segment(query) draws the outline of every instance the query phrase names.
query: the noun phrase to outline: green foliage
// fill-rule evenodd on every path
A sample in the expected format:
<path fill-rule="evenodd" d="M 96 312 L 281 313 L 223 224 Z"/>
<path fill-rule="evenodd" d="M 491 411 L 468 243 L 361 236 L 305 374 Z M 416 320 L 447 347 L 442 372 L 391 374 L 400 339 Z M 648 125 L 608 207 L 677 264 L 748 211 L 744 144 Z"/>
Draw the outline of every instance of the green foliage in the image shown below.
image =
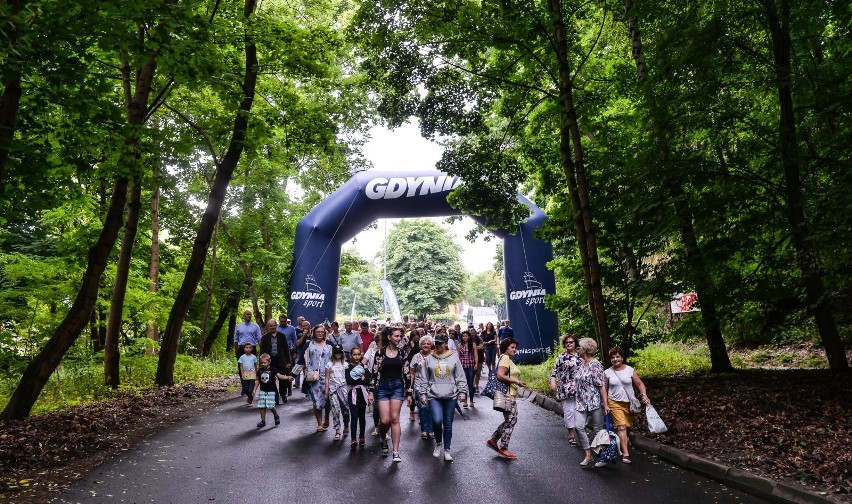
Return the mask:
<path fill-rule="evenodd" d="M 502 275 L 490 270 L 488 270 L 469 276 L 464 292 L 465 297 L 473 306 L 479 306 L 481 302 L 486 306 L 496 305 L 501 306 L 505 303 L 505 284 Z"/>
<path fill-rule="evenodd" d="M 387 240 L 387 277 L 393 286 L 403 312 L 412 313 L 420 320 L 427 314 L 443 312 L 447 306 L 459 300 L 461 296 L 465 279 L 465 272 L 461 262 L 459 251 L 445 229 L 428 220 L 412 219 L 400 221 L 389 233 Z"/>
<path fill-rule="evenodd" d="M 103 364 L 98 359 L 97 354 L 83 360 L 74 360 L 66 359 L 53 375 L 35 405 L 33 413 L 43 413 L 89 403 L 111 397 L 116 392 L 104 384 L 104 375 Z M 175 384 L 202 383 L 214 378 L 233 375 L 235 367 L 232 356 L 225 355 L 212 359 L 197 360 L 185 355 L 180 355 L 176 361 L 175 372 Z M 140 353 L 133 355 L 122 355 L 121 380 L 121 390 L 144 390 L 152 387 L 157 365 L 157 357 Z M 17 384 L 17 376 L 6 376 L 0 380 L 0 403 L 5 403 Z"/>
<path fill-rule="evenodd" d="M 636 351 L 631 360 L 631 364 L 640 376 L 655 377 L 667 377 L 683 375 L 690 375 L 710 371 L 709 351 L 703 347 L 688 346 L 683 344 L 667 343 L 657 343 Z"/>

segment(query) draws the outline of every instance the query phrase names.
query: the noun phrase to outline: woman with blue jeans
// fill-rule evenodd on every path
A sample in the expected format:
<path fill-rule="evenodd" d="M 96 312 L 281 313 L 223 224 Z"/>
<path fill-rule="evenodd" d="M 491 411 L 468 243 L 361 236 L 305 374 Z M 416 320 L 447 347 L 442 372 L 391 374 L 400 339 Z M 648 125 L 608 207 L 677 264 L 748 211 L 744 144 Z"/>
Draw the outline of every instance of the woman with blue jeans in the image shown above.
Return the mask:
<path fill-rule="evenodd" d="M 467 382 L 466 377 L 457 353 L 448 349 L 448 336 L 444 334 L 439 334 L 434 337 L 435 348 L 434 352 L 426 358 L 420 372 L 420 378 L 417 385 L 421 398 L 421 404 L 428 403 L 432 416 L 432 420 L 436 443 L 432 456 L 441 457 L 448 462 L 454 460 L 451 454 L 452 428 L 453 420 L 457 401 L 465 401 L 468 394 Z"/>
<path fill-rule="evenodd" d="M 375 400 L 378 406 L 380 422 L 379 429 L 379 436 L 381 440 L 381 449 L 383 456 L 387 456 L 388 452 L 387 434 L 390 432 L 393 448 L 393 462 L 397 463 L 402 461 L 399 450 L 401 433 L 399 418 L 402 405 L 405 398 L 405 390 L 403 378 L 404 361 L 399 345 L 403 335 L 403 328 L 393 328 L 387 345 L 375 355 L 376 379 L 376 393 Z"/>
<path fill-rule="evenodd" d="M 432 415 L 427 404 L 423 404 L 421 400 L 421 395 L 418 391 L 418 381 L 422 381 L 421 373 L 421 369 L 425 362 L 425 360 L 432 352 L 434 341 L 430 335 L 425 335 L 420 338 L 419 343 L 420 351 L 412 357 L 410 364 L 410 368 L 413 398 L 419 410 L 419 420 L 421 431 L 421 438 L 424 439 L 434 436 L 432 421 Z"/>

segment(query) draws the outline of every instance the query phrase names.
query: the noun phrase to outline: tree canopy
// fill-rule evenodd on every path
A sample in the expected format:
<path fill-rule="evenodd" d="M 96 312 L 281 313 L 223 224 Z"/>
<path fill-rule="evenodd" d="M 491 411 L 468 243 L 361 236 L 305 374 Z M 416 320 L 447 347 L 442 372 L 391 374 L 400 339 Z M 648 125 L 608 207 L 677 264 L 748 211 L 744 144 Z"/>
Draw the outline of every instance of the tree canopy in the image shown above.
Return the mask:
<path fill-rule="evenodd" d="M 424 318 L 426 315 L 444 313 L 449 305 L 460 300 L 466 280 L 466 273 L 462 265 L 459 251 L 448 231 L 432 221 L 421 219 L 409 219 L 399 222 L 387 235 L 387 278 L 394 288 L 402 311 L 415 314 L 419 318 Z"/>

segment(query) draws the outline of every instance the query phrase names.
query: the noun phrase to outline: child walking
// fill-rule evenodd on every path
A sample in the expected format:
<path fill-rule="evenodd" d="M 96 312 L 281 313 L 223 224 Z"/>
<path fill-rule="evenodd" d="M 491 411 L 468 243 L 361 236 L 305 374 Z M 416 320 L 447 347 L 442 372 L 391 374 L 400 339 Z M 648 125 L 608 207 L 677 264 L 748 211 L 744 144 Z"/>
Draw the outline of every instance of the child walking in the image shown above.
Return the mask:
<path fill-rule="evenodd" d="M 292 376 L 283 374 L 271 366 L 271 359 L 270 355 L 265 353 L 260 356 L 260 367 L 257 374 L 254 390 L 258 397 L 257 406 L 260 410 L 261 421 L 257 424 L 257 428 L 262 428 L 266 426 L 265 418 L 267 409 L 271 409 L 274 417 L 274 422 L 276 426 L 280 425 L 280 417 L 276 410 L 276 382 L 275 377 L 281 380 L 294 381 Z"/>
<path fill-rule="evenodd" d="M 369 378 L 365 369 L 361 362 L 362 358 L 362 349 L 356 346 L 350 351 L 350 362 L 346 369 L 347 403 L 350 411 L 351 433 L 351 441 L 350 446 L 353 451 L 358 445 L 365 446 L 366 411 L 369 398 L 369 393 L 366 386 L 369 382 Z"/>
<path fill-rule="evenodd" d="M 247 342 L 244 346 L 244 354 L 239 357 L 238 362 L 242 389 L 241 395 L 247 395 L 247 407 L 252 407 L 253 389 L 256 377 L 256 368 L 257 358 L 253 353 L 253 345 Z"/>
<path fill-rule="evenodd" d="M 332 349 L 332 354 L 331 359 L 326 365 L 325 371 L 326 375 L 325 386 L 325 393 L 327 402 L 330 402 L 333 424 L 335 431 L 334 441 L 341 441 L 341 415 L 342 413 L 344 429 L 342 435 L 344 437 L 348 434 L 349 426 L 349 411 L 347 399 L 346 367 L 343 348 L 336 344 Z"/>

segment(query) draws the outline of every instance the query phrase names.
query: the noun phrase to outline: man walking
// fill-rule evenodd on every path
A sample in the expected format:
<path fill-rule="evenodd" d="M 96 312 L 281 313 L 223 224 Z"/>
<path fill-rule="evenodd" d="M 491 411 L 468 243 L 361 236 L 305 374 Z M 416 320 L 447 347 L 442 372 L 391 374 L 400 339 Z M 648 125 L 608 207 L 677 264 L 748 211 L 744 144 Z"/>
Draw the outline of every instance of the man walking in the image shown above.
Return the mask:
<path fill-rule="evenodd" d="M 344 321 L 344 331 L 339 335 L 340 343 L 343 348 L 345 355 L 348 357 L 353 347 L 361 347 L 363 343 L 358 332 L 353 331 L 353 325 L 352 321 Z"/>
<path fill-rule="evenodd" d="M 246 344 L 252 345 L 252 354 L 256 354 L 256 347 L 261 338 L 261 332 L 258 325 L 251 321 L 253 311 L 246 309 L 243 314 L 244 322 L 240 323 L 235 329 L 234 338 L 234 346 L 235 356 L 237 360 L 244 354 L 244 348 Z M 239 371 L 239 362 L 238 364 L 238 373 Z"/>
<path fill-rule="evenodd" d="M 296 362 L 296 340 L 297 342 L 296 330 L 289 322 L 287 314 L 283 313 L 279 315 L 279 324 L 275 330 L 285 339 L 288 348 L 289 356 L 289 361 L 291 365 Z M 283 402 L 287 402 L 287 397 L 292 395 L 292 390 L 293 382 L 287 380 L 283 380 L 278 383 L 284 387 L 280 390 Z"/>
<path fill-rule="evenodd" d="M 274 319 L 269 319 L 266 326 L 267 331 L 261 338 L 259 345 L 259 354 L 270 354 L 272 366 L 276 368 L 282 375 L 289 375 L 289 371 L 291 367 L 289 347 L 284 336 L 277 332 L 277 326 Z M 278 380 L 278 387 L 276 387 L 276 405 L 287 402 L 285 383 L 289 383 L 289 380 L 272 377 L 272 380 Z"/>

